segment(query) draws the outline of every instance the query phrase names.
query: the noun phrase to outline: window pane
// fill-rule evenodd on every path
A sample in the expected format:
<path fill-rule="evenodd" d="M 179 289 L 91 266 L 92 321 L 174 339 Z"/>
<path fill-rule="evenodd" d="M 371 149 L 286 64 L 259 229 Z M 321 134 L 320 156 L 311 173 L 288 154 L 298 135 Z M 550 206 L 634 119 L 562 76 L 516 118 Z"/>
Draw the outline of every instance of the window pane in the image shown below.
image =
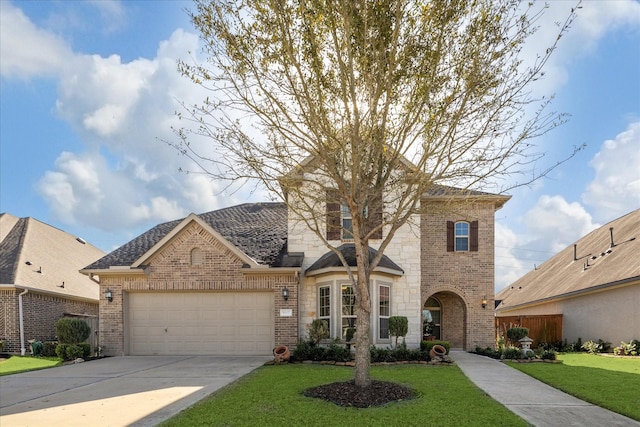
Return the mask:
<path fill-rule="evenodd" d="M 342 312 L 343 316 L 351 316 L 355 315 L 355 295 L 352 286 L 342 285 Z"/>
<path fill-rule="evenodd" d="M 380 286 L 379 290 L 380 294 L 379 299 L 380 297 L 379 309 L 380 316 L 390 316 L 390 309 L 389 286 Z"/>
<path fill-rule="evenodd" d="M 319 290 L 319 317 L 330 317 L 330 287 L 321 287 Z"/>
<path fill-rule="evenodd" d="M 466 237 L 456 237 L 455 242 L 455 250 L 458 251 L 468 251 L 468 238 Z"/>
<path fill-rule="evenodd" d="M 341 327 L 342 325 L 341 336 L 342 339 L 346 339 L 347 329 L 351 328 L 355 328 L 355 295 L 353 287 L 349 285 L 342 285 L 341 288 L 342 310 Z"/>
<path fill-rule="evenodd" d="M 379 336 L 380 334 L 380 339 L 389 339 L 389 318 L 380 318 L 379 321 L 380 327 L 380 331 Z"/>
<path fill-rule="evenodd" d="M 343 240 L 349 240 L 353 239 L 352 219 L 350 217 L 349 219 L 343 218 L 342 223 L 343 226 L 342 237 Z"/>
<path fill-rule="evenodd" d="M 385 285 L 381 285 L 378 287 L 379 307 L 379 322 L 379 339 L 389 339 L 389 327 L 390 305 L 390 287 Z"/>
<path fill-rule="evenodd" d="M 468 236 L 469 234 L 469 224 L 465 222 L 459 222 L 455 224 L 455 235 L 458 236 Z"/>

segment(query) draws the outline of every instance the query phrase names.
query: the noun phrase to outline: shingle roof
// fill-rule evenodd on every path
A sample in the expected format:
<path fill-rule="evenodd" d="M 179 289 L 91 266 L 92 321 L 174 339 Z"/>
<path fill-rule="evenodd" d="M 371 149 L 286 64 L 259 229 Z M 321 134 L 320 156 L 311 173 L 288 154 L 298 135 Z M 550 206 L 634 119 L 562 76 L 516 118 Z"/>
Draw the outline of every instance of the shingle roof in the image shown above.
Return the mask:
<path fill-rule="evenodd" d="M 338 267 L 343 267 L 342 263 L 338 257 L 333 251 L 329 251 L 322 256 L 307 269 L 306 272 L 307 273 L 327 268 Z M 343 255 L 349 266 L 356 266 L 357 264 L 355 248 L 355 244 L 343 244 L 337 248 Z M 383 255 L 379 263 L 378 267 L 391 269 L 403 273 L 403 270 L 387 256 Z M 370 247 L 369 250 L 369 258 L 372 259 L 377 254 L 376 250 Z"/>
<path fill-rule="evenodd" d="M 99 286 L 89 278 L 79 273 L 80 268 L 104 255 L 104 252 L 88 243 L 70 234 L 30 217 L 20 218 L 4 213 L 0 215 L 0 284 L 40 290 L 65 296 L 97 300 L 99 295 Z"/>
<path fill-rule="evenodd" d="M 284 203 L 248 203 L 196 215 L 219 233 L 232 244 L 260 264 L 279 267 L 286 247 L 287 235 L 287 209 Z M 184 218 L 157 225 L 85 268 L 87 270 L 107 269 L 112 266 L 130 266 L 181 223 Z"/>
<path fill-rule="evenodd" d="M 505 310 L 555 298 L 564 297 L 627 282 L 640 280 L 640 217 L 640 208 L 595 230 L 575 242 L 575 260 L 574 256 L 574 244 L 568 247 L 497 294 L 495 300 L 503 300 L 496 310 Z M 611 232 L 612 227 L 614 245 L 611 247 Z"/>

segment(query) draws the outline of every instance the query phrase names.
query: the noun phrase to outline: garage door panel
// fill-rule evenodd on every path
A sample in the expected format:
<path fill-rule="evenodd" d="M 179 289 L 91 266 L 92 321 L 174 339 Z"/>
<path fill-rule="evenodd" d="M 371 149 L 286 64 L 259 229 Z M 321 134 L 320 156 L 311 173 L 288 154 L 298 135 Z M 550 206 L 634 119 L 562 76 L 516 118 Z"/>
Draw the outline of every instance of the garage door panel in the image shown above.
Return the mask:
<path fill-rule="evenodd" d="M 265 355 L 271 353 L 274 341 L 274 306 L 273 293 L 214 293 L 133 293 L 129 294 L 128 313 L 129 353 L 133 355 L 159 354 L 172 355 L 195 355 L 199 354 L 216 355 Z"/>

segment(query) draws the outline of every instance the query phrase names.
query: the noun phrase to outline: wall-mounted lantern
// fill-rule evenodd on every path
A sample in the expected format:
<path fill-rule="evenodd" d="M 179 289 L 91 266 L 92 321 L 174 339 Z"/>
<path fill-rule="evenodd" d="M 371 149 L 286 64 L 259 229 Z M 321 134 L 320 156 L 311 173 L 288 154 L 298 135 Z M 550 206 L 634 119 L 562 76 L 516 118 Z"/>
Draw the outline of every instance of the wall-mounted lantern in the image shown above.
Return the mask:
<path fill-rule="evenodd" d="M 108 302 L 112 302 L 113 300 L 113 294 L 111 290 L 109 289 L 107 289 L 105 293 L 105 296 Z"/>
<path fill-rule="evenodd" d="M 487 298 L 486 300 L 486 295 L 484 298 L 483 296 L 482 302 L 481 304 L 483 309 L 485 309 L 488 303 Z"/>
<path fill-rule="evenodd" d="M 282 295 L 284 300 L 287 301 L 288 301 L 289 297 L 289 291 L 287 287 L 284 287 L 282 290 Z"/>

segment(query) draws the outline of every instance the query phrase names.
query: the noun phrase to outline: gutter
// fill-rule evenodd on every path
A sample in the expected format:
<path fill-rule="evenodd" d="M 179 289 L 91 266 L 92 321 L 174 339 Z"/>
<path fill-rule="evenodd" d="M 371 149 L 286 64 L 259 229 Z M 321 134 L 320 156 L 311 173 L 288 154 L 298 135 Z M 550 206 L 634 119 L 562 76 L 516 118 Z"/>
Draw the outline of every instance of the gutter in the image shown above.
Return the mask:
<path fill-rule="evenodd" d="M 26 288 L 22 293 L 18 295 L 19 303 L 19 325 L 20 329 L 21 351 L 21 356 L 25 356 L 26 351 L 25 346 L 24 331 L 23 308 L 23 301 L 22 297 L 30 291 Z"/>

